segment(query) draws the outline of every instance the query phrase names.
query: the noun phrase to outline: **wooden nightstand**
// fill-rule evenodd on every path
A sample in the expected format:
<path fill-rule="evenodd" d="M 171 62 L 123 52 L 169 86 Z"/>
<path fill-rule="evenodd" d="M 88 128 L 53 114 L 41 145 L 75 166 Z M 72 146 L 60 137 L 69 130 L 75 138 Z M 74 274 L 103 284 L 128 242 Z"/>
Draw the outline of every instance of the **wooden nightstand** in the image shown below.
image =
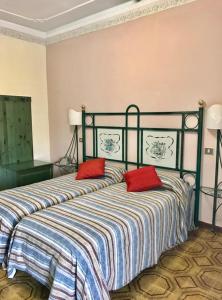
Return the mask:
<path fill-rule="evenodd" d="M 34 160 L 33 161 L 21 162 L 17 164 L 12 164 L 4 165 L 0 166 L 0 190 L 12 188 L 16 187 L 30 184 L 50 179 L 53 177 L 53 164 L 45 162 Z"/>

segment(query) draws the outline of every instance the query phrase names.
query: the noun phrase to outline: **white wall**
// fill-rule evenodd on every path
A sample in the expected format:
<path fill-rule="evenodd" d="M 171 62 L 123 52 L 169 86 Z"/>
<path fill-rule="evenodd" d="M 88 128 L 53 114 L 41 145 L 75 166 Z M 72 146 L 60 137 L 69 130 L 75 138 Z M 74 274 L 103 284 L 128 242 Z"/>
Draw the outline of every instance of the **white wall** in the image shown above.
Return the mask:
<path fill-rule="evenodd" d="M 49 123 L 48 122 L 48 101 L 47 90 L 46 67 L 46 47 L 44 46 L 1 35 L 0 36 L 0 95 L 13 95 L 30 96 L 32 99 L 32 116 L 33 136 L 34 158 L 47 161 L 50 161 Z"/>

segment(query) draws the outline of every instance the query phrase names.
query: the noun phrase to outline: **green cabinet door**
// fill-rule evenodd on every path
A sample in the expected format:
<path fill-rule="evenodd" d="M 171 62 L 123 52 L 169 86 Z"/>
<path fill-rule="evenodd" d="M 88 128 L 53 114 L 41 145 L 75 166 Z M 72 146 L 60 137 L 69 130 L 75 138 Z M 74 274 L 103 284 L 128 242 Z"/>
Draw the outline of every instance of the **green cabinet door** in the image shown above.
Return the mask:
<path fill-rule="evenodd" d="M 8 163 L 9 159 L 8 158 L 7 144 L 6 137 L 7 135 L 6 131 L 5 114 L 5 105 L 3 101 L 0 101 L 0 165 L 7 163 Z"/>
<path fill-rule="evenodd" d="M 33 159 L 32 136 L 32 131 L 31 108 L 31 99 L 27 97 L 4 96 L 2 97 L 3 107 L 3 119 L 4 135 L 5 151 L 8 155 L 3 159 L 2 164 L 17 163 L 31 160 Z"/>
<path fill-rule="evenodd" d="M 16 178 L 15 173 L 8 169 L 3 167 L 10 164 L 21 164 L 22 162 L 31 161 L 33 160 L 33 151 L 32 130 L 31 107 L 31 97 L 10 96 L 0 95 L 0 189 L 10 188 L 16 186 Z"/>

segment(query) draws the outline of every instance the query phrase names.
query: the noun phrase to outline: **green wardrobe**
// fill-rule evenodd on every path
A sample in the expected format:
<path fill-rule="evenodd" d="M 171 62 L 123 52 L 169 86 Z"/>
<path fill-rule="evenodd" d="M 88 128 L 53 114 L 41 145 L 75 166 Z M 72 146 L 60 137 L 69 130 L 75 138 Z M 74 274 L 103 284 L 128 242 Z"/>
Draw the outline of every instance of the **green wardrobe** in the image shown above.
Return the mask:
<path fill-rule="evenodd" d="M 7 96 L 1 96 L 0 97 L 0 190 L 1 190 L 27 184 L 51 178 L 52 176 L 52 165 L 48 163 L 33 161 L 33 151 L 32 130 L 31 107 L 31 97 Z"/>

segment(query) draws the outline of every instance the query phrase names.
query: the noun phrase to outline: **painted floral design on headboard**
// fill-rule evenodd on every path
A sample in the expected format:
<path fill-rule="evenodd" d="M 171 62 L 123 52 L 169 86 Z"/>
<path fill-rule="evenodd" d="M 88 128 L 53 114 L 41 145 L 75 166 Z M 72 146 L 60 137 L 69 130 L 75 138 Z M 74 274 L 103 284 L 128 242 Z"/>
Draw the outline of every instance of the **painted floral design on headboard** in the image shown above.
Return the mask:
<path fill-rule="evenodd" d="M 172 146 L 175 142 L 173 138 L 169 136 L 163 137 L 162 137 L 150 135 L 146 137 L 146 143 L 148 146 L 146 149 L 146 153 L 152 158 L 158 160 L 163 160 L 168 159 L 173 156 L 174 152 L 173 151 Z"/>
<path fill-rule="evenodd" d="M 100 143 L 100 147 L 101 151 L 102 151 L 108 154 L 109 155 L 113 155 L 111 154 L 118 153 L 120 150 L 120 144 L 119 146 L 120 139 L 120 135 L 118 134 L 110 134 L 102 133 L 99 135 Z"/>

